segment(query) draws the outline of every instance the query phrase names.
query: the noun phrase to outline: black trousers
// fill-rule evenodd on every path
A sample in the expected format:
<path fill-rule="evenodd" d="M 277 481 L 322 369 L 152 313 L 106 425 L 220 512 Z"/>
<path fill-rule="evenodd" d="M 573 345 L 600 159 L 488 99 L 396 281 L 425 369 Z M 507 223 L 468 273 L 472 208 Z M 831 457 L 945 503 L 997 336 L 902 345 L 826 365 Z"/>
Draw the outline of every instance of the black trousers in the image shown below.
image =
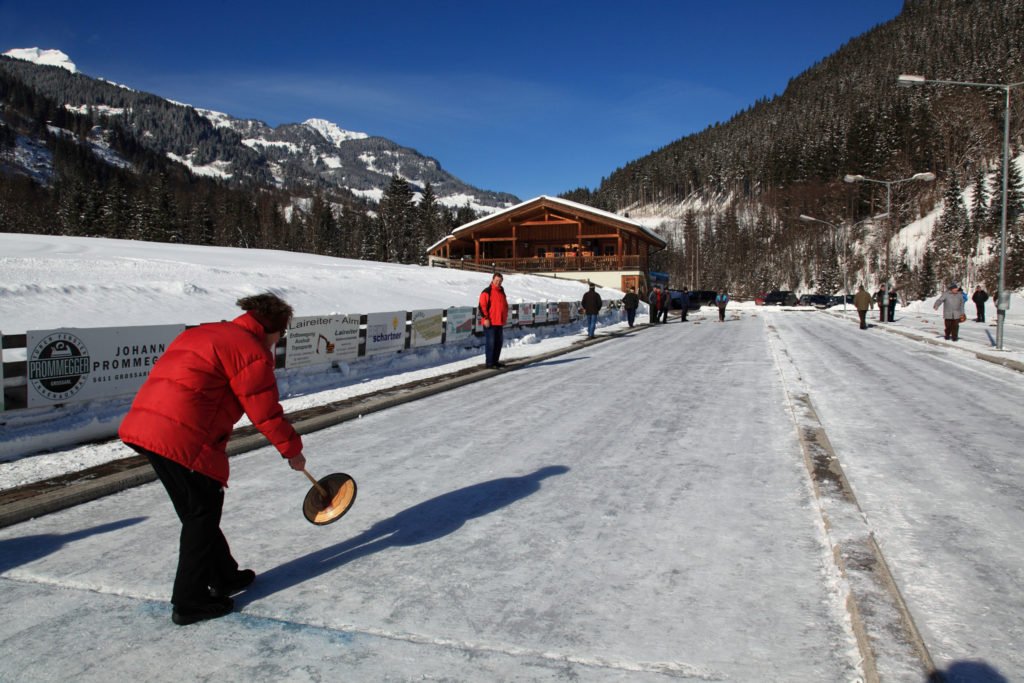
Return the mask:
<path fill-rule="evenodd" d="M 133 447 L 146 456 L 167 491 L 182 525 L 180 537 L 178 562 L 171 601 L 174 606 L 187 609 L 211 603 L 209 587 L 226 585 L 238 570 L 238 565 L 220 528 L 224 494 L 221 484 L 208 476 L 190 470 L 176 462 L 140 448 Z"/>
<path fill-rule="evenodd" d="M 496 365 L 499 361 L 503 345 L 503 327 L 499 325 L 490 325 L 484 329 L 485 345 L 485 364 L 490 367 Z"/>
<path fill-rule="evenodd" d="M 860 329 L 867 329 L 866 318 L 867 310 L 858 309 L 858 314 L 860 322 Z"/>

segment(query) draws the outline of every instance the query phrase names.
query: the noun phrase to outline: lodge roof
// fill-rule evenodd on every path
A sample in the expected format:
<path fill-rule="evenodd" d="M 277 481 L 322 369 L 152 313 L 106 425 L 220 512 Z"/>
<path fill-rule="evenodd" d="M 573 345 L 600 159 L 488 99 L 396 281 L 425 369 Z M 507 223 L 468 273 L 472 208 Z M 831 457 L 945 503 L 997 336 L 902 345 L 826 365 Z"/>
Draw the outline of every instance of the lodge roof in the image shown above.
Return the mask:
<path fill-rule="evenodd" d="M 626 217 L 565 199 L 542 195 L 508 208 L 462 225 L 428 248 L 428 253 L 449 240 L 510 218 L 516 214 L 525 213 L 544 206 L 618 227 L 637 233 L 660 248 L 668 246 L 665 240 L 644 226 Z"/>

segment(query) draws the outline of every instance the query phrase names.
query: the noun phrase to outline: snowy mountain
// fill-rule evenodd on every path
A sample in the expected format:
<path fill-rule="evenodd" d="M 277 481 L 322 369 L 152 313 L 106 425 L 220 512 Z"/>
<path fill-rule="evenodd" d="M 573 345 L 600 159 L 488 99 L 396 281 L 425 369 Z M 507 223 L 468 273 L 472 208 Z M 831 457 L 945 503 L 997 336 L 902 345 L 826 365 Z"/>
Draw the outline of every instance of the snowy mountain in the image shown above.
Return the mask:
<path fill-rule="evenodd" d="M 2 54 L 13 58 L 26 61 L 42 65 L 56 66 L 67 70 L 72 73 L 77 73 L 77 67 L 64 52 L 54 49 L 41 49 L 37 47 L 29 48 L 12 49 Z"/>
<path fill-rule="evenodd" d="M 188 167 L 194 175 L 214 177 L 242 185 L 253 183 L 306 193 L 318 190 L 345 192 L 374 203 L 379 202 L 392 175 L 396 174 L 421 191 L 429 182 L 439 203 L 452 207 L 470 206 L 476 211 L 491 212 L 519 202 L 515 195 L 478 189 L 445 172 L 438 161 L 382 137 L 345 130 L 334 122 L 316 118 L 272 127 L 260 120 L 234 118 L 228 114 L 202 109 L 82 75 L 64 52 L 31 48 L 8 50 L 0 60 L 0 69 L 29 86 L 32 90 L 63 105 L 69 111 L 92 117 L 98 130 L 93 135 L 101 137 L 116 122 L 133 134 L 137 143 Z M 9 154 L 7 164 L 35 178 L 39 168 L 31 169 Z"/>
<path fill-rule="evenodd" d="M 313 118 L 298 124 L 283 124 L 274 128 L 259 120 L 234 118 L 224 113 L 196 108 L 197 113 L 207 118 L 217 127 L 233 131 L 241 137 L 241 143 L 266 158 L 277 185 L 286 186 L 312 178 L 327 185 L 344 189 L 373 202 L 379 202 L 390 177 L 395 174 L 420 190 L 430 183 L 441 204 L 453 207 L 469 205 L 476 211 L 489 212 L 519 203 L 513 195 L 480 190 L 464 183 L 442 169 L 438 161 L 382 137 L 346 130 L 334 123 L 323 119 Z"/>

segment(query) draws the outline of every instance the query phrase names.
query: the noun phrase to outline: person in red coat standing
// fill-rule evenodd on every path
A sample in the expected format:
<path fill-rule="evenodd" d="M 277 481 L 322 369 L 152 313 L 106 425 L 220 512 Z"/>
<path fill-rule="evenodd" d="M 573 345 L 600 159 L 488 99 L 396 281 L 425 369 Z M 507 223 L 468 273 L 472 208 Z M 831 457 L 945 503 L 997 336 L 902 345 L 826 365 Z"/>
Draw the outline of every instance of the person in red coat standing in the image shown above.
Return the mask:
<path fill-rule="evenodd" d="M 172 620 L 180 626 L 223 616 L 234 610 L 231 595 L 245 589 L 256 577 L 252 570 L 240 570 L 219 525 L 229 473 L 226 446 L 234 425 L 245 413 L 295 470 L 305 469 L 302 441 L 283 414 L 274 372 L 274 347 L 287 329 L 294 310 L 275 294 L 266 293 L 238 299 L 237 303 L 246 313 L 229 322 L 211 323 L 188 329 L 174 340 L 154 366 L 118 430 L 122 441 L 148 459 L 169 495 L 181 524 L 178 564 L 172 594 Z"/>
<path fill-rule="evenodd" d="M 499 360 L 503 344 L 503 327 L 506 323 L 508 318 L 508 302 L 502 286 L 503 276 L 499 273 L 495 273 L 489 286 L 482 291 L 479 299 L 478 308 L 481 324 L 484 328 L 485 340 L 485 364 L 487 368 L 500 368 L 505 366 Z"/>

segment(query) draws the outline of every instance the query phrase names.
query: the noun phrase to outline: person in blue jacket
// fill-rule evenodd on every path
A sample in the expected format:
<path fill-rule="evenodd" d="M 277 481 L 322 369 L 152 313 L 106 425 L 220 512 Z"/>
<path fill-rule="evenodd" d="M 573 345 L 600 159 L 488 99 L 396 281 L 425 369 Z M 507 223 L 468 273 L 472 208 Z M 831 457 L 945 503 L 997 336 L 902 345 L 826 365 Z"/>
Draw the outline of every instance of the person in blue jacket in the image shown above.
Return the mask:
<path fill-rule="evenodd" d="M 688 289 L 684 287 L 682 290 L 680 298 L 681 308 L 681 322 L 686 322 L 689 304 L 689 294 Z"/>

